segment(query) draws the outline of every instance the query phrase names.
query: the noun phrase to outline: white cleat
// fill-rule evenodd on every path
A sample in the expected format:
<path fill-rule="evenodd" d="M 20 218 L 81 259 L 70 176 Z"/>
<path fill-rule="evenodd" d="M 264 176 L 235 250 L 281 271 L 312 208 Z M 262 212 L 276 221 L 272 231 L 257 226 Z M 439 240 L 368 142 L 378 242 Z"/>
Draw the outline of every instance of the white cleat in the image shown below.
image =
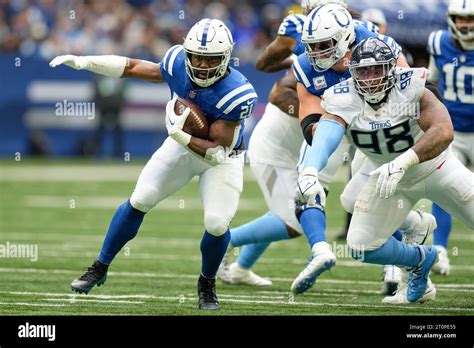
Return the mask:
<path fill-rule="evenodd" d="M 436 229 L 437 225 L 435 217 L 432 214 L 424 212 L 424 205 L 415 211 L 420 215 L 421 223 L 415 226 L 412 226 L 404 231 L 404 235 L 403 240 L 406 244 L 413 245 L 423 245 L 429 235 Z"/>
<path fill-rule="evenodd" d="M 448 276 L 450 273 L 450 262 L 448 257 L 446 248 L 442 246 L 436 245 L 436 247 L 438 251 L 438 262 L 435 263 L 432 268 L 432 271 L 438 274 Z"/>
<path fill-rule="evenodd" d="M 388 295 L 392 296 L 395 295 L 399 285 L 402 281 L 402 272 L 400 268 L 396 266 L 392 265 L 385 265 L 383 271 L 383 281 L 381 291 L 381 295 Z"/>
<path fill-rule="evenodd" d="M 229 246 L 219 266 L 217 273 L 217 278 L 224 282 L 225 283 L 230 283 L 229 265 L 230 267 L 233 252 L 233 248 L 229 245 Z"/>
<path fill-rule="evenodd" d="M 291 291 L 295 294 L 299 294 L 303 293 L 312 287 L 316 281 L 317 277 L 324 272 L 331 269 L 336 263 L 336 257 L 332 251 L 330 250 L 329 245 L 325 243 L 327 245 L 320 249 L 321 252 L 316 254 L 311 260 L 305 268 L 297 277 L 294 281 L 291 286 Z"/>
<path fill-rule="evenodd" d="M 233 262 L 226 270 L 222 270 L 218 275 L 219 279 L 228 284 L 236 285 L 240 284 L 240 285 L 263 286 L 267 286 L 272 285 L 272 281 L 268 279 L 263 278 L 255 274 L 252 270 L 243 268 L 237 262 Z"/>
<path fill-rule="evenodd" d="M 405 281 L 402 282 L 399 287 L 394 296 L 388 296 L 383 299 L 381 303 L 388 304 L 404 304 L 417 303 L 421 303 L 429 301 L 434 301 L 436 297 L 436 288 L 429 278 L 428 280 L 427 289 L 421 298 L 414 302 L 409 302 L 407 298 L 408 283 Z"/>

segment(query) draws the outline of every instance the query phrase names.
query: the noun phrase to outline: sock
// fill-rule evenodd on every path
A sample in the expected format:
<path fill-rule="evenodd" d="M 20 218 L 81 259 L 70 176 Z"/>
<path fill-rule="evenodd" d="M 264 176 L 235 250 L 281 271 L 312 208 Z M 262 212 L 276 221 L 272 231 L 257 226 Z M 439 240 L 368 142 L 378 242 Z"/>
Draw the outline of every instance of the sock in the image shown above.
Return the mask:
<path fill-rule="evenodd" d="M 246 224 L 231 230 L 231 243 L 233 247 L 237 247 L 248 244 L 264 242 L 271 242 L 285 239 L 289 239 L 289 238 L 285 223 L 280 218 L 270 213 L 268 213 Z"/>
<path fill-rule="evenodd" d="M 135 237 L 142 222 L 145 214 L 142 212 L 132 207 L 128 199 L 125 203 L 118 207 L 112 219 L 101 250 L 98 260 L 102 263 L 109 265 L 117 254 L 127 242 Z"/>
<path fill-rule="evenodd" d="M 399 241 L 402 241 L 403 235 L 401 231 L 400 230 L 396 230 L 392 236 Z"/>
<path fill-rule="evenodd" d="M 316 243 L 323 241 L 326 241 L 325 231 L 326 227 L 326 220 L 325 215 L 323 211 L 317 208 L 307 208 L 303 210 L 299 216 L 299 221 L 311 247 Z"/>
<path fill-rule="evenodd" d="M 202 275 L 206 278 L 211 279 L 215 278 L 218 268 L 223 258 L 228 246 L 230 239 L 230 233 L 228 229 L 223 235 L 219 236 L 215 236 L 205 231 L 203 237 L 201 241 L 200 248 L 202 256 L 202 267 L 201 271 Z"/>
<path fill-rule="evenodd" d="M 368 263 L 387 265 L 398 265 L 411 267 L 416 266 L 421 262 L 421 254 L 417 247 L 406 244 L 397 240 L 393 237 L 390 237 L 381 247 L 375 250 L 361 252 L 356 250 L 352 250 L 353 257 L 363 262 Z"/>
<path fill-rule="evenodd" d="M 246 269 L 250 269 L 271 243 L 269 242 L 263 242 L 261 243 L 254 243 L 245 245 L 241 251 L 239 256 L 236 262 L 242 267 Z"/>
<path fill-rule="evenodd" d="M 433 245 L 440 245 L 447 249 L 448 243 L 448 238 L 451 231 L 452 225 L 452 218 L 450 214 L 444 210 L 439 206 L 433 202 L 432 209 L 432 215 L 436 218 L 437 226 L 433 233 Z"/>

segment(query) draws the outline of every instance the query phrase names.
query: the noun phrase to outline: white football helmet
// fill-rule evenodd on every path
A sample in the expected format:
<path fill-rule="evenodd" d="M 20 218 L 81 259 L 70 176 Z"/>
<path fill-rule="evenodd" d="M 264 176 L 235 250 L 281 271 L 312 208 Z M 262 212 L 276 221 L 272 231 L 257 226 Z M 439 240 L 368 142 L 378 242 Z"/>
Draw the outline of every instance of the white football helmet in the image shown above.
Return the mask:
<path fill-rule="evenodd" d="M 320 71 L 324 71 L 330 68 L 344 56 L 355 39 L 354 25 L 350 13 L 344 8 L 338 5 L 332 4 L 326 4 L 318 7 L 312 10 L 305 20 L 301 40 L 305 46 L 305 50 L 309 60 L 315 70 Z"/>
<path fill-rule="evenodd" d="M 319 6 L 327 4 L 337 4 L 345 8 L 347 8 L 347 0 L 302 0 L 301 2 L 301 6 L 304 12 L 308 11 L 308 9 L 313 9 Z"/>
<path fill-rule="evenodd" d="M 474 23 L 461 25 L 456 25 L 455 21 L 455 17 L 474 17 L 474 0 L 451 0 L 448 7 L 448 21 L 449 29 L 451 32 L 457 39 L 463 48 L 471 50 L 474 49 Z"/>
<path fill-rule="evenodd" d="M 184 41 L 183 46 L 186 53 L 185 64 L 187 73 L 191 80 L 199 86 L 203 87 L 207 87 L 213 84 L 221 78 L 226 73 L 234 43 L 231 32 L 221 20 L 205 18 L 196 23 L 189 31 Z M 191 62 L 192 55 L 220 58 L 220 63 L 216 67 L 204 68 L 194 67 Z"/>

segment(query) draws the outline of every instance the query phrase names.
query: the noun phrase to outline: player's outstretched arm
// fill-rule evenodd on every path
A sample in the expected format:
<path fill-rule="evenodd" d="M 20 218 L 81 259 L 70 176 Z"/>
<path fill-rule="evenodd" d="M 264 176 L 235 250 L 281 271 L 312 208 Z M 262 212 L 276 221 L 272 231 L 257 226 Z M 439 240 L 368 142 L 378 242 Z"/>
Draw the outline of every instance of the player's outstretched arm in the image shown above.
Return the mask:
<path fill-rule="evenodd" d="M 258 59 L 256 63 L 256 68 L 257 70 L 269 73 L 279 71 L 290 68 L 294 59 L 290 57 L 296 44 L 296 40 L 288 36 L 278 35 L 272 43 L 267 46 L 264 51 Z"/>
<path fill-rule="evenodd" d="M 164 81 L 161 73 L 159 64 L 141 60 L 133 59 L 121 56 L 111 55 L 89 56 L 77 56 L 68 54 L 68 55 L 57 56 L 48 64 L 54 68 L 60 65 L 65 65 L 77 70 L 87 70 L 102 75 L 114 77 L 132 77 L 147 80 L 153 82 L 162 82 Z"/>
<path fill-rule="evenodd" d="M 296 79 L 292 70 L 290 69 L 286 75 L 275 83 L 269 95 L 269 102 L 273 104 L 283 111 L 289 115 L 293 117 L 298 117 L 299 113 L 299 103 L 298 96 L 296 90 Z"/>
<path fill-rule="evenodd" d="M 420 119 L 417 121 L 425 133 L 412 148 L 418 156 L 420 163 L 434 158 L 443 152 L 447 148 L 454 138 L 453 127 L 449 113 L 443 103 L 441 103 L 431 91 L 425 88 L 424 93 L 420 101 Z"/>

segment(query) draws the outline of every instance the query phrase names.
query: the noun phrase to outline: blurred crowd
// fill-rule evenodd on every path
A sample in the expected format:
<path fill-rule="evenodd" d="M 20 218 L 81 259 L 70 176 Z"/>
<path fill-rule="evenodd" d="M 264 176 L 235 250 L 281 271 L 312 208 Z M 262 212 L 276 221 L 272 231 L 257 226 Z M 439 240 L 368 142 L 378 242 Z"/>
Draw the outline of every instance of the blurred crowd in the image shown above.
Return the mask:
<path fill-rule="evenodd" d="M 119 54 L 143 59 L 156 60 L 163 56 L 169 47 L 182 42 L 187 30 L 198 20 L 205 17 L 221 18 L 233 32 L 236 43 L 234 54 L 244 63 L 254 61 L 257 56 L 276 34 L 282 18 L 292 9 L 299 9 L 289 0 L 270 1 L 228 0 L 215 1 L 209 0 L 39 0 L 0 0 L 0 52 L 18 53 L 24 56 L 35 56 L 47 59 L 65 53 L 80 55 L 95 54 Z"/>

